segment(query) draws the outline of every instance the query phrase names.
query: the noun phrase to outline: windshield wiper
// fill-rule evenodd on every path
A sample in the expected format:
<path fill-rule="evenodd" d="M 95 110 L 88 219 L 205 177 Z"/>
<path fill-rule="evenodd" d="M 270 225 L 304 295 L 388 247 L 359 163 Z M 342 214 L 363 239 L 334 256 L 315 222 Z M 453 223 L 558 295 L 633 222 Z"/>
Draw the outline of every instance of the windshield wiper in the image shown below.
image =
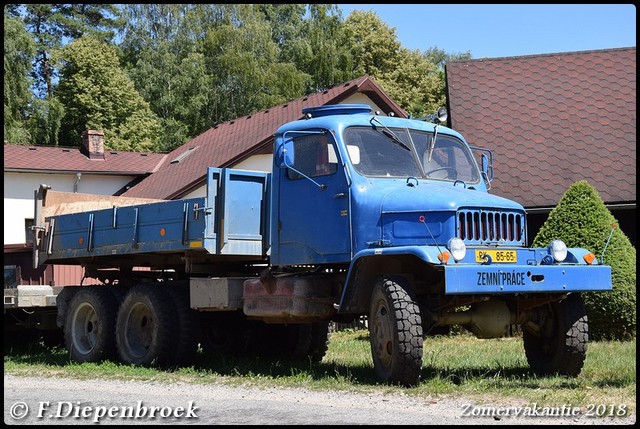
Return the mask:
<path fill-rule="evenodd" d="M 376 126 L 373 123 L 373 121 L 378 122 L 376 123 L 380 124 L 384 129 L 380 131 L 386 136 L 390 138 L 393 142 L 399 145 L 403 148 L 411 152 L 411 148 L 403 142 L 388 128 L 377 119 L 378 118 L 373 117 L 370 122 L 372 122 L 372 125 L 375 130 Z"/>
<path fill-rule="evenodd" d="M 434 133 L 430 147 L 429 146 L 428 158 L 427 162 L 431 162 L 432 155 L 436 142 L 436 140 L 438 132 L 438 123 L 436 123 L 434 127 Z"/>

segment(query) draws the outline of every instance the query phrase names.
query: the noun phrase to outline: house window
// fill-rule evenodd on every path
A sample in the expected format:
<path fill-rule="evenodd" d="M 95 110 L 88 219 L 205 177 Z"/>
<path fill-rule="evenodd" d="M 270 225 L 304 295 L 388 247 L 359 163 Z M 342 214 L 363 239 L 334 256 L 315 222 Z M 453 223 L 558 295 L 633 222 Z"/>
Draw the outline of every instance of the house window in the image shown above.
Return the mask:
<path fill-rule="evenodd" d="M 25 224 L 25 243 L 29 244 L 33 244 L 34 240 L 34 232 L 32 228 L 34 225 L 34 220 L 32 219 L 25 219 L 24 226 Z"/>

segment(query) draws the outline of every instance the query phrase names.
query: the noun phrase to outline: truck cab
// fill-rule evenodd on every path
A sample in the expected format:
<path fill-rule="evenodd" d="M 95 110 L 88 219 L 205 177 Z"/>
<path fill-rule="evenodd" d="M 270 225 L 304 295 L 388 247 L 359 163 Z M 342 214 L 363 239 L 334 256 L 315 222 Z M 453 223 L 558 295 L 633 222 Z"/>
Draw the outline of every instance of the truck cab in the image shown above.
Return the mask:
<path fill-rule="evenodd" d="M 526 212 L 521 204 L 489 193 L 492 176 L 492 157 L 490 151 L 470 147 L 461 134 L 440 124 L 439 118 L 431 116 L 432 122 L 374 114 L 368 105 L 338 105 L 306 109 L 304 119 L 281 126 L 275 134 L 270 258 L 272 267 L 299 267 L 343 273 L 343 283 L 335 306 L 337 318 L 367 314 L 374 364 L 380 379 L 412 385 L 420 375 L 423 336 L 454 324 L 462 325 L 480 338 L 502 337 L 512 325 L 523 325 L 526 354 L 534 370 L 543 373 L 559 372 L 575 375 L 583 365 L 584 353 L 574 351 L 586 344 L 586 334 L 578 339 L 564 335 L 575 324 L 583 331 L 587 316 L 578 292 L 611 289 L 610 267 L 602 266 L 586 249 L 568 248 L 559 240 L 542 249 L 527 248 Z"/>

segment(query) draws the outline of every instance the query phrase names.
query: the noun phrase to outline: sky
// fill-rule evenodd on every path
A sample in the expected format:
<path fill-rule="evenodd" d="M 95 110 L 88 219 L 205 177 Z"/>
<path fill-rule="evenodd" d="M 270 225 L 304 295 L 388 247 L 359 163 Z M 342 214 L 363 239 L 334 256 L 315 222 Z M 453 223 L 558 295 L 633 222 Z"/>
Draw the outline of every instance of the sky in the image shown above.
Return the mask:
<path fill-rule="evenodd" d="M 397 39 L 404 48 L 423 51 L 433 47 L 450 54 L 470 52 L 472 58 L 491 58 L 629 47 L 636 47 L 636 7 L 632 4 L 484 4 L 362 4 L 338 4 L 345 20 L 352 10 L 374 11 L 378 17 L 396 32 Z"/>

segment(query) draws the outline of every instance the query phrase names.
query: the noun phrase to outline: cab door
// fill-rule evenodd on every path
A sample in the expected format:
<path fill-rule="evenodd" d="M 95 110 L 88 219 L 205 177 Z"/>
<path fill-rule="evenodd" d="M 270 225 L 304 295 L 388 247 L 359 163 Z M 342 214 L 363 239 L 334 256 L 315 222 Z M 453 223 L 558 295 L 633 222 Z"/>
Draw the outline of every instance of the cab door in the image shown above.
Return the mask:
<path fill-rule="evenodd" d="M 318 131 L 303 133 L 291 133 L 282 137 L 287 143 L 291 157 L 288 161 L 282 162 L 278 171 L 278 184 L 277 201 L 272 202 L 277 208 L 274 214 L 277 219 L 272 232 L 277 243 L 273 249 L 272 262 L 281 265 L 312 264 L 344 262 L 350 260 L 351 254 L 349 199 L 349 189 L 345 172 L 336 149 L 335 142 L 330 133 Z"/>

